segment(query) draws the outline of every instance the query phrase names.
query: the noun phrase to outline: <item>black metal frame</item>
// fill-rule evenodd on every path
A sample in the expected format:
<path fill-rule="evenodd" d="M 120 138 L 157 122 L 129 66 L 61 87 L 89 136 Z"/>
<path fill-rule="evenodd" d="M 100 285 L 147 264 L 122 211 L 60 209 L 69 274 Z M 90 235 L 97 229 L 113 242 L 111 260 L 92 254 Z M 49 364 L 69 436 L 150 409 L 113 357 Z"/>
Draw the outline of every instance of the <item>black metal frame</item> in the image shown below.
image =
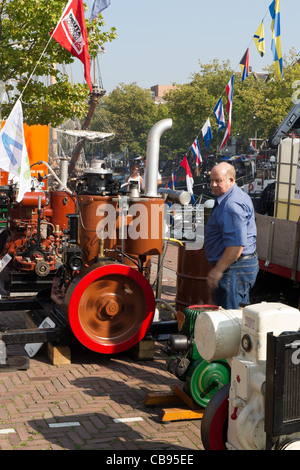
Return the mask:
<path fill-rule="evenodd" d="M 11 312 L 12 316 L 17 311 L 28 311 L 28 314 L 31 318 L 33 324 L 38 326 L 36 328 L 8 329 L 0 333 L 1 352 L 9 346 L 24 345 L 28 343 L 41 343 L 50 342 L 54 344 L 67 345 L 74 344 L 76 340 L 64 318 L 63 312 L 50 300 L 50 296 L 48 290 L 39 292 L 36 297 L 13 298 L 5 300 L 3 299 L 0 300 L 0 312 Z M 6 369 L 16 362 L 15 360 L 16 356 L 4 354 L 1 361 L 0 369 Z M 37 328 L 46 317 L 50 317 L 56 325 L 52 328 Z M 30 367 L 28 360 L 25 367 L 23 363 L 19 364 L 21 369 Z M 15 368 L 18 368 L 18 360 Z"/>
<path fill-rule="evenodd" d="M 17 293 L 32 292 L 36 292 L 47 289 L 51 288 L 56 271 L 51 271 L 48 275 L 43 277 L 39 276 L 34 272 L 19 272 L 13 269 L 5 269 L 1 272 L 0 283 L 0 295 L 5 296 L 9 296 L 11 292 Z M 0 310 L 4 310 L 1 308 L 0 306 Z"/>
<path fill-rule="evenodd" d="M 5 346 L 14 345 L 20 345 L 30 343 L 39 343 L 50 342 L 54 344 L 65 345 L 79 345 L 80 343 L 74 335 L 68 323 L 65 318 L 65 315 L 61 308 L 51 300 L 50 289 L 44 289 L 35 296 L 31 297 L 0 299 L 0 312 L 12 312 L 12 316 L 17 311 L 28 311 L 28 314 L 36 328 L 13 329 L 0 332 L 0 344 Z M 168 339 L 169 335 L 178 332 L 178 323 L 175 321 L 153 322 L 151 325 L 145 337 L 163 341 Z M 47 328 L 43 329 L 38 327 L 47 317 L 51 318 L 55 324 L 55 328 Z M 11 358 L 7 357 L 7 364 L 0 363 L 0 370 L 6 368 Z"/>
<path fill-rule="evenodd" d="M 284 435 L 289 435 L 296 432 L 300 432 L 300 332 L 285 332 L 278 336 L 274 336 L 273 333 L 268 333 L 267 338 L 266 390 L 265 393 L 265 431 L 267 435 L 267 450 L 271 448 L 274 443 L 275 438 Z"/>

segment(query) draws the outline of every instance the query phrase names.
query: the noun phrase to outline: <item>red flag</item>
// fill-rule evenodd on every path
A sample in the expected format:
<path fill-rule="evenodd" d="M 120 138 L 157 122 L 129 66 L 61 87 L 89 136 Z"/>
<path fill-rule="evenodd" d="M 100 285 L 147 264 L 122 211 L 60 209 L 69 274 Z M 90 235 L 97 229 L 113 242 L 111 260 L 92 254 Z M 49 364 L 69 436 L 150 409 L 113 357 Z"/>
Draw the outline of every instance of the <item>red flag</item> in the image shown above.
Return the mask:
<path fill-rule="evenodd" d="M 234 74 L 226 86 L 227 98 L 228 96 L 227 105 L 228 121 L 227 126 L 220 149 L 224 148 L 223 147 L 227 142 L 229 138 L 231 131 L 231 124 L 232 110 L 233 94 L 234 76 L 235 78 Z"/>
<path fill-rule="evenodd" d="M 240 65 L 242 73 L 242 82 L 248 77 L 249 71 L 249 48 L 248 48 L 245 53 L 243 57 L 240 62 Z"/>
<path fill-rule="evenodd" d="M 69 0 L 69 1 L 55 29 L 51 33 L 52 37 L 63 47 L 69 51 L 73 55 L 80 59 L 84 66 L 85 73 L 84 76 L 90 90 L 92 91 L 91 72 L 91 67 L 88 46 L 87 32 L 85 22 L 83 0 Z"/>
<path fill-rule="evenodd" d="M 188 162 L 186 154 L 185 156 L 180 164 L 185 170 L 186 174 L 186 179 L 187 189 L 190 194 L 193 195 L 193 186 L 194 182 L 190 168 Z"/>

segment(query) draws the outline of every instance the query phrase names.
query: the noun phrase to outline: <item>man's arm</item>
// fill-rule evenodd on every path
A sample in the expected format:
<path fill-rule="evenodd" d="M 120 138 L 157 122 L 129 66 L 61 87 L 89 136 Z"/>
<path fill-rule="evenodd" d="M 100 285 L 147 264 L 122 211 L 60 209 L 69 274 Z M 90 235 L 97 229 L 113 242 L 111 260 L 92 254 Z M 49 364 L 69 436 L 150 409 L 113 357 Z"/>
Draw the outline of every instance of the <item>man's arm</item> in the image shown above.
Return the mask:
<path fill-rule="evenodd" d="M 221 279 L 224 272 L 232 263 L 236 261 L 243 252 L 244 246 L 234 246 L 226 248 L 223 254 L 216 264 L 209 272 L 207 276 L 207 283 L 211 289 L 217 289 L 219 281 Z"/>

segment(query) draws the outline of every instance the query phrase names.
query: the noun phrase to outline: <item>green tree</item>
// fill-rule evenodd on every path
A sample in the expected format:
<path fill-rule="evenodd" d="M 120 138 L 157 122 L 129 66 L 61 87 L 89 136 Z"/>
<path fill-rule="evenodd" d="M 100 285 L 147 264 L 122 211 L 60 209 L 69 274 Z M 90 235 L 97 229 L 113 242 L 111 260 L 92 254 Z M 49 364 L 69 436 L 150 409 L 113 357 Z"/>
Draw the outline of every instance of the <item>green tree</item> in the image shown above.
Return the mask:
<path fill-rule="evenodd" d="M 96 111 L 94 119 L 91 126 L 91 130 L 103 131 L 103 121 L 109 122 L 111 131 L 115 133 L 115 139 L 107 144 L 107 151 L 115 152 L 128 150 L 129 156 L 145 155 L 146 151 L 148 134 L 151 128 L 157 121 L 166 117 L 163 105 L 156 105 L 151 96 L 150 90 L 140 88 L 135 82 L 128 85 L 121 83 L 107 96 L 105 96 Z"/>
<path fill-rule="evenodd" d="M 66 0 L 0 0 L 0 81 L 5 84 L 5 90 L 9 98 L 9 104 L 2 104 L 2 118 L 7 118 L 16 99 L 22 92 L 38 61 L 35 71 L 22 96 L 24 119 L 28 124 L 47 124 L 51 122 L 54 126 L 61 124 L 65 119 L 84 116 L 87 106 L 88 88 L 86 84 L 71 84 L 67 75 L 54 65 L 73 63 L 76 59 L 53 39 L 49 43 L 44 54 L 42 55 L 48 42 L 51 32 L 57 24 L 66 4 Z M 85 20 L 88 32 L 89 52 L 91 60 L 96 57 L 99 47 L 108 41 L 112 41 L 116 37 L 115 28 L 111 28 L 109 32 L 102 31 L 104 23 L 100 14 L 91 24 L 89 20 Z M 53 77 L 54 84 L 46 85 L 39 77 Z"/>
<path fill-rule="evenodd" d="M 208 153 L 202 138 L 201 128 L 209 116 L 214 137 L 210 144 L 210 153 L 218 152 L 224 133 L 218 133 L 216 122 L 213 113 L 213 108 L 221 95 L 227 123 L 226 105 L 227 101 L 226 86 L 233 73 L 235 74 L 233 97 L 231 136 L 239 137 L 246 152 L 249 148 L 249 139 L 254 137 L 256 130 L 262 139 L 268 139 L 285 117 L 293 105 L 292 98 L 293 90 L 293 83 L 300 77 L 300 64 L 295 60 L 296 54 L 292 49 L 290 55 L 284 58 L 284 80 L 280 81 L 276 78 L 273 65 L 266 68 L 265 72 L 269 79 L 265 81 L 250 73 L 249 77 L 242 83 L 240 71 L 235 73 L 232 69 L 228 61 L 221 64 L 216 59 L 207 64 L 200 64 L 200 72 L 193 74 L 189 84 L 179 85 L 166 96 L 169 112 L 174 121 L 171 144 L 173 152 L 186 153 L 189 149 L 195 137 L 199 135 L 200 145 L 204 153 Z"/>
<path fill-rule="evenodd" d="M 191 77 L 191 82 L 183 85 L 177 85 L 176 89 L 169 92 L 166 96 L 169 112 L 174 121 L 172 146 L 174 151 L 180 153 L 186 153 L 189 149 L 196 136 L 200 136 L 202 127 L 209 116 L 213 130 L 213 134 L 217 136 L 217 127 L 212 116 L 213 109 L 219 98 L 222 94 L 233 72 L 228 61 L 221 64 L 216 59 L 207 64 L 200 64 L 200 72 L 194 73 Z M 214 141 L 210 150 L 214 150 Z"/>
<path fill-rule="evenodd" d="M 265 71 L 267 78 L 266 80 L 257 79 L 255 74 L 252 74 L 242 83 L 240 76 L 236 80 L 234 89 L 233 122 L 233 126 L 232 131 L 235 135 L 239 135 L 247 149 L 249 148 L 249 139 L 257 133 L 261 139 L 268 140 L 289 112 L 293 105 L 292 97 L 293 91 L 293 84 L 300 75 L 300 65 L 295 59 L 296 55 L 294 50 L 291 50 L 289 56 L 284 58 L 284 79 L 281 81 L 276 78 L 273 65 L 267 67 Z"/>
<path fill-rule="evenodd" d="M 296 60 L 296 53 L 292 50 L 288 58 L 284 58 L 284 81 L 279 81 L 275 76 L 273 64 L 265 70 L 267 81 L 257 77 L 254 73 L 250 73 L 248 78 L 242 82 L 240 70 L 234 72 L 229 61 L 221 63 L 216 59 L 207 64 L 200 64 L 200 71 L 192 75 L 189 84 L 177 84 L 175 89 L 170 91 L 164 96 L 166 103 L 157 105 L 153 102 L 149 90 L 143 90 L 135 83 L 129 85 L 121 84 L 109 95 L 105 97 L 99 106 L 92 124 L 92 129 L 103 131 L 103 121 L 111 124 L 104 130 L 113 131 L 117 138 L 105 145 L 108 152 L 118 152 L 127 148 L 131 156 L 146 153 L 147 135 L 151 127 L 158 121 L 165 118 L 173 118 L 173 128 L 162 136 L 160 150 L 160 160 L 180 161 L 185 153 L 191 156 L 190 147 L 196 136 L 199 136 L 201 150 L 204 155 L 208 153 L 202 137 L 201 130 L 208 116 L 212 125 L 213 139 L 210 144 L 209 153 L 218 153 L 225 131 L 219 133 L 212 109 L 222 95 L 226 121 L 227 123 L 226 105 L 227 101 L 226 86 L 231 77 L 235 73 L 233 101 L 231 136 L 237 138 L 240 144 L 239 151 L 244 153 L 249 151 L 249 139 L 254 137 L 256 131 L 259 138 L 268 139 L 293 106 L 292 97 L 294 90 L 293 85 L 300 77 L 300 65 Z M 193 164 L 193 157 L 189 160 Z"/>

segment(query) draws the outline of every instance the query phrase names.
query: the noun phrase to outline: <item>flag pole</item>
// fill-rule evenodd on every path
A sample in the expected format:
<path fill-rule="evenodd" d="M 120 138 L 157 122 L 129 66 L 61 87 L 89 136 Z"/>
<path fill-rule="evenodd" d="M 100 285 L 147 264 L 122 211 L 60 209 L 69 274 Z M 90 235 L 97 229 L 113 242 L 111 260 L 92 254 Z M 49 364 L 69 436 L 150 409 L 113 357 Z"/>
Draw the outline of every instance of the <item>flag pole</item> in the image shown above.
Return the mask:
<path fill-rule="evenodd" d="M 33 75 L 43 56 L 56 30 L 65 11 L 69 5 L 69 3 L 72 1 L 70 0 L 69 0 L 62 13 L 58 22 L 56 26 L 50 35 L 50 37 L 41 55 L 34 68 L 25 85 L 23 89 L 19 98 L 20 99 L 21 99 L 23 94 L 29 83 Z"/>
<path fill-rule="evenodd" d="M 53 35 L 51 35 L 41 55 L 34 68 L 25 85 L 19 97 L 19 99 L 21 99 L 23 94 L 29 83 L 34 73 L 42 58 L 45 53 L 46 50 L 51 40 L 52 36 Z"/>

